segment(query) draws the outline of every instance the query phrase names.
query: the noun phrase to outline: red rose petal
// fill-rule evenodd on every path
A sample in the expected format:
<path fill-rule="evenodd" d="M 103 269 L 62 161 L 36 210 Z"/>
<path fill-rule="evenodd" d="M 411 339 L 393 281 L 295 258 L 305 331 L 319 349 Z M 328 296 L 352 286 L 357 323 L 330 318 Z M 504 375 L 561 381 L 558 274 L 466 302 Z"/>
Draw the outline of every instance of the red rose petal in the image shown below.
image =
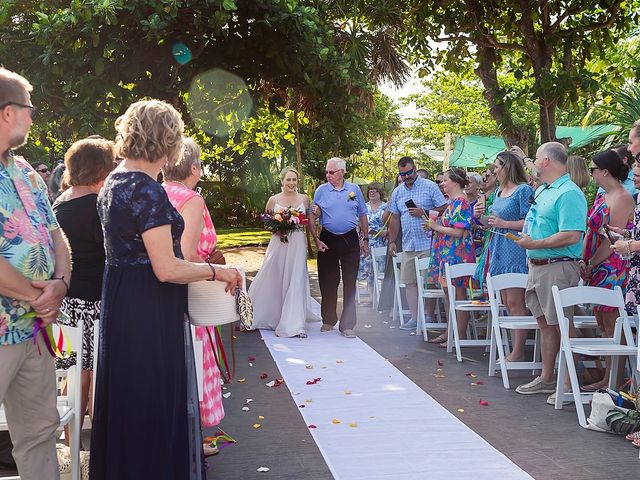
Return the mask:
<path fill-rule="evenodd" d="M 269 376 L 268 375 L 267 373 L 263 373 L 260 375 L 260 379 L 265 379 Z"/>
<path fill-rule="evenodd" d="M 489 402 L 485 400 L 481 399 L 480 398 L 479 403 L 482 406 L 488 406 L 489 404 Z"/>
<path fill-rule="evenodd" d="M 316 425 L 312 424 L 308 425 L 308 428 L 311 429 L 316 429 L 317 427 Z"/>
<path fill-rule="evenodd" d="M 484 381 L 480 380 L 477 380 L 475 383 L 478 385 L 484 385 Z"/>
<path fill-rule="evenodd" d="M 249 362 L 252 362 L 256 360 L 256 357 L 254 356 L 249 356 L 248 359 Z"/>
<path fill-rule="evenodd" d="M 298 405 L 298 408 L 305 408 L 305 405 L 301 404 L 302 405 Z"/>

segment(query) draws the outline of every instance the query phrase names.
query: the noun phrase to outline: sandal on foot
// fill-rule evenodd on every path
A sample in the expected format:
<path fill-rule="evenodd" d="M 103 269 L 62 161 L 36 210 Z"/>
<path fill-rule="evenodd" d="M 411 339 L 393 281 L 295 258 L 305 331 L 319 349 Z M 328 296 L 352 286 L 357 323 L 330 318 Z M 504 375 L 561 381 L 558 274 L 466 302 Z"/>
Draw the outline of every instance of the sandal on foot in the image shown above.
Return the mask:
<path fill-rule="evenodd" d="M 518 358 L 514 360 L 511 353 L 505 357 L 505 361 L 508 362 L 522 362 L 525 360 L 525 356 L 519 357 Z"/>
<path fill-rule="evenodd" d="M 583 392 L 597 392 L 598 390 L 606 388 L 606 384 L 604 385 L 600 385 L 599 383 L 596 383 L 588 385 L 582 387 L 581 390 Z"/>
<path fill-rule="evenodd" d="M 632 442 L 638 440 L 640 440 L 640 431 L 639 431 L 628 434 L 625 438 Z"/>
<path fill-rule="evenodd" d="M 219 451 L 218 447 L 212 446 L 208 444 L 203 444 L 203 448 L 204 456 L 206 457 L 216 455 L 220 452 Z"/>
<path fill-rule="evenodd" d="M 428 343 L 441 344 L 447 341 L 447 334 L 442 334 L 437 337 L 428 341 L 430 342 Z"/>

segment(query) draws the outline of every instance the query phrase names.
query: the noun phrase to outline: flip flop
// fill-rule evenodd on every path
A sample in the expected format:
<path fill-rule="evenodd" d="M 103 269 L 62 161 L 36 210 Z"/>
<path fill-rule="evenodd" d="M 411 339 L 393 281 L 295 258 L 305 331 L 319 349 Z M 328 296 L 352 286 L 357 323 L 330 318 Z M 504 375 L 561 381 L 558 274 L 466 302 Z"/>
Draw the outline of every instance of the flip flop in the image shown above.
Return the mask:
<path fill-rule="evenodd" d="M 429 340 L 429 343 L 439 344 L 443 343 L 447 341 L 447 336 L 446 334 L 442 334 L 437 337 Z"/>
<path fill-rule="evenodd" d="M 601 389 L 606 388 L 606 384 L 605 386 L 598 386 L 595 384 L 590 384 L 592 385 L 587 385 L 582 387 L 581 390 L 583 392 L 596 392 Z"/>

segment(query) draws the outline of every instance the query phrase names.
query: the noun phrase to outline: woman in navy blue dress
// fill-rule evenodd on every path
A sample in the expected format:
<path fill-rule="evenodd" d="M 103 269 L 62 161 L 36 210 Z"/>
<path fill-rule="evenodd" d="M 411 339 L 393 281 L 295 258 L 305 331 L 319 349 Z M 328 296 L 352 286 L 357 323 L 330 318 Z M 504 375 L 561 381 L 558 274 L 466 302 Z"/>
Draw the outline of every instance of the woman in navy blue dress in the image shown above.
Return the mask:
<path fill-rule="evenodd" d="M 228 283 L 227 290 L 233 293 L 242 280 L 237 271 L 181 260 L 180 239 L 185 224 L 166 196 L 165 189 L 155 180 L 166 162 L 179 162 L 182 156 L 182 135 L 184 126 L 179 114 L 174 108 L 163 102 L 152 100 L 134 103 L 116 122 L 118 137 L 116 147 L 124 160 L 107 179 L 98 199 L 98 210 L 103 226 L 106 255 L 106 264 L 103 288 L 94 413 L 92 432 L 90 477 L 94 480 L 184 479 L 188 480 L 204 478 L 202 468 L 202 447 L 193 355 L 188 325 L 185 320 L 187 309 L 187 282 L 217 279 Z"/>

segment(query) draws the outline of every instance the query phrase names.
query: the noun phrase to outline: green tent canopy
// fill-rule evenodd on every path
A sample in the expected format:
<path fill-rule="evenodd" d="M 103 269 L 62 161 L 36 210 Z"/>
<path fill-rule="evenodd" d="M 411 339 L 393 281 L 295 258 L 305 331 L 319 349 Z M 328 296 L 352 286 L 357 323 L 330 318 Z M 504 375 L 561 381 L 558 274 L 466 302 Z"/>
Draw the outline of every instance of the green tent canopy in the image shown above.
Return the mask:
<path fill-rule="evenodd" d="M 493 137 L 473 136 L 456 137 L 454 148 L 449 159 L 449 165 L 462 168 L 472 168 L 481 167 L 494 162 L 496 156 L 500 151 L 504 150 L 506 146 L 502 137 Z M 556 132 L 556 138 L 571 138 L 571 142 L 569 146 L 570 151 L 584 146 L 615 132 L 619 130 L 619 126 L 606 125 L 596 125 L 584 127 L 570 127 L 558 126 Z"/>

